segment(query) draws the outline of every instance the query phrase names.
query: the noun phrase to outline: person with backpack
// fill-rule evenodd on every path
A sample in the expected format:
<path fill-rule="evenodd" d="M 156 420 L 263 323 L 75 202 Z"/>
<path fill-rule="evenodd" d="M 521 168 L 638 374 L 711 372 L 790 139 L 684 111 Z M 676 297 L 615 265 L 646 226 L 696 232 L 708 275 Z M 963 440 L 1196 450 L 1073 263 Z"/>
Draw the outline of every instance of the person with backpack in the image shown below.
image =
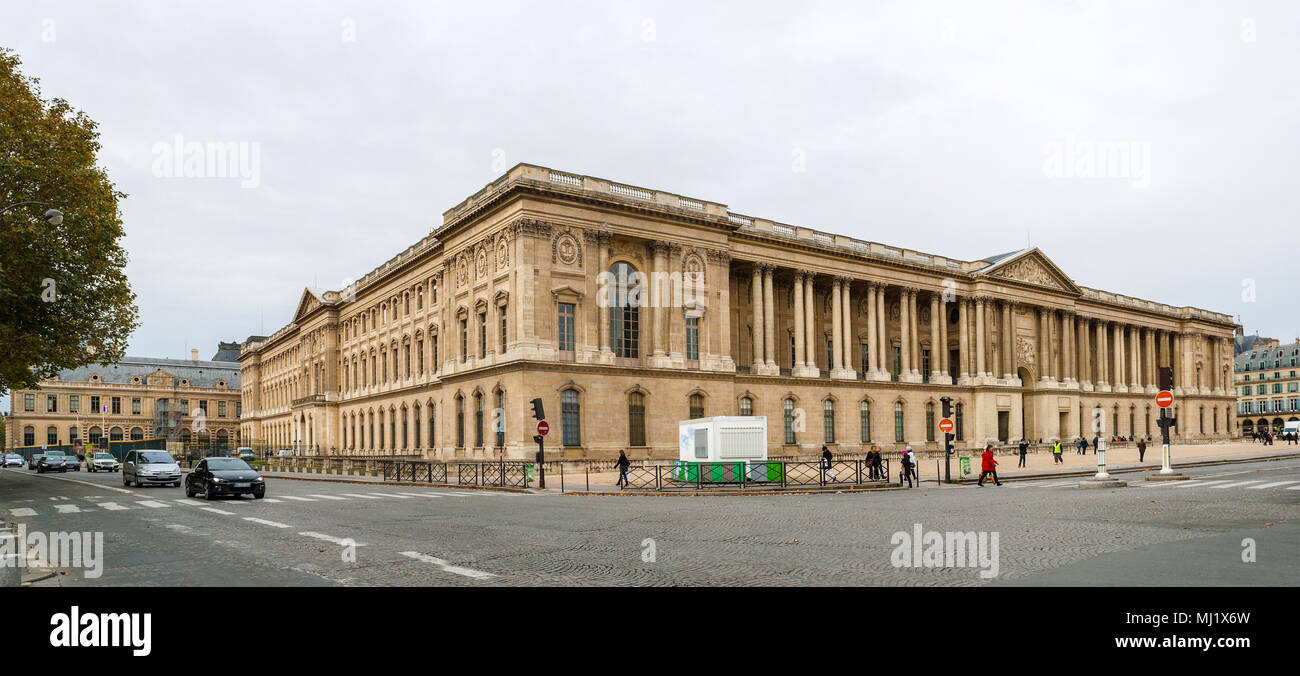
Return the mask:
<path fill-rule="evenodd" d="M 1022 438 L 1018 444 L 1019 458 L 1019 462 L 1018 467 L 1022 468 L 1026 466 L 1026 458 L 1029 445 L 1027 441 Z"/>
<path fill-rule="evenodd" d="M 902 456 L 900 472 L 900 488 L 904 479 L 907 481 L 909 488 L 913 487 L 912 478 L 912 465 L 914 461 L 911 447 L 907 446 Z"/>
<path fill-rule="evenodd" d="M 1054 464 L 1059 463 L 1063 464 L 1063 459 L 1062 455 L 1063 449 L 1060 440 L 1056 439 L 1053 444 L 1052 448 L 1052 452 L 1054 460 Z"/>
<path fill-rule="evenodd" d="M 822 468 L 824 471 L 826 477 L 832 482 L 836 481 L 836 476 L 832 468 L 832 455 L 827 446 L 823 445 L 822 450 Z"/>
<path fill-rule="evenodd" d="M 1001 485 L 996 473 L 996 465 L 998 464 L 994 457 L 992 444 L 987 444 L 982 456 L 982 461 L 981 474 L 977 484 L 978 487 L 982 487 L 986 477 L 991 475 L 997 487 Z M 1056 446 L 1059 448 L 1059 439 Z"/>
<path fill-rule="evenodd" d="M 616 486 L 624 488 L 628 487 L 628 472 L 630 465 L 630 461 L 623 450 L 620 450 L 620 455 L 616 463 L 619 473 L 619 478 Z"/>

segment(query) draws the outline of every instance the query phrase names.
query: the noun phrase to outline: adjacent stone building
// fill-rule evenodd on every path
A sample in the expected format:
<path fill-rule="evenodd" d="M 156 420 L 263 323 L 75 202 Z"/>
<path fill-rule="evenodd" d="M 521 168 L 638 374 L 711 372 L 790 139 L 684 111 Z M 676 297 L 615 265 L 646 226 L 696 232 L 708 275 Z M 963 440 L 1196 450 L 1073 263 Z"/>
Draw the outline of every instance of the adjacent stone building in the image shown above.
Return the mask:
<path fill-rule="evenodd" d="M 170 437 L 174 441 L 195 441 L 222 446 L 238 445 L 240 437 L 239 419 L 242 413 L 240 365 L 231 359 L 233 352 L 227 348 L 225 360 L 219 351 L 212 361 L 198 360 L 198 350 L 191 350 L 191 360 L 138 357 L 125 357 L 119 362 L 105 365 L 95 364 L 63 371 L 31 390 L 13 390 L 10 416 L 8 447 L 71 446 L 81 443 Z"/>
<path fill-rule="evenodd" d="M 1275 434 L 1282 429 L 1286 422 L 1300 420 L 1300 339 L 1284 345 L 1275 339 L 1267 339 L 1235 356 L 1235 384 L 1237 392 L 1237 413 L 1239 417 L 1241 434 L 1249 436 L 1257 431 L 1272 430 Z"/>
<path fill-rule="evenodd" d="M 535 430 L 527 402 L 542 397 L 551 427 L 547 447 L 565 457 L 609 457 L 626 448 L 633 457 L 676 457 L 678 420 L 715 415 L 766 415 L 772 455 L 861 449 L 866 446 L 937 448 L 941 396 L 954 399 L 959 448 L 991 440 L 1072 438 L 1080 434 L 1155 436 L 1157 366 L 1173 367 L 1180 440 L 1227 438 L 1236 429 L 1231 376 L 1235 324 L 1230 316 L 1191 307 L 1176 307 L 1079 286 L 1037 248 L 962 261 L 737 214 L 723 204 L 521 164 L 445 214 L 442 226 L 344 290 L 306 289 L 290 323 L 267 338 L 243 345 L 243 438 L 325 454 L 391 454 L 436 457 L 531 457 Z"/>

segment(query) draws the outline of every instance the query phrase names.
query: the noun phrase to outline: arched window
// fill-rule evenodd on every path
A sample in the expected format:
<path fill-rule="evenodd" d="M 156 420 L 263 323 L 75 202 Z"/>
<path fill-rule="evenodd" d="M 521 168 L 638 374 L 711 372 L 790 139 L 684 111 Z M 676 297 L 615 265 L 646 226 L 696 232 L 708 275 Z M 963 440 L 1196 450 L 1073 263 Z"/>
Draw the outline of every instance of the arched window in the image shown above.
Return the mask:
<path fill-rule="evenodd" d="M 456 396 L 456 409 L 455 413 L 456 423 L 456 430 L 457 448 L 465 448 L 464 396 Z"/>
<path fill-rule="evenodd" d="M 689 419 L 697 419 L 705 417 L 704 410 L 704 399 L 703 395 L 697 393 L 691 395 L 689 399 Z"/>
<path fill-rule="evenodd" d="M 896 402 L 894 409 L 895 442 L 903 442 L 905 437 L 904 422 L 904 411 L 902 402 Z"/>
<path fill-rule="evenodd" d="M 23 433 L 23 446 L 35 446 L 35 428 L 31 426 L 25 426 Z"/>
<path fill-rule="evenodd" d="M 143 429 L 139 427 L 133 427 L 130 432 L 130 440 L 142 440 L 144 437 Z"/>
<path fill-rule="evenodd" d="M 824 439 L 825 443 L 830 444 L 835 443 L 835 412 L 833 400 L 828 399 L 823 401 L 824 435 Z"/>
<path fill-rule="evenodd" d="M 428 438 L 428 448 L 432 449 L 436 447 L 435 420 L 435 405 L 431 403 L 427 406 L 428 424 L 428 428 L 427 432 Z"/>
<path fill-rule="evenodd" d="M 629 397 L 628 403 L 629 411 L 629 446 L 646 446 L 645 414 L 644 395 L 639 392 L 633 392 Z"/>
<path fill-rule="evenodd" d="M 123 428 L 115 426 L 110 429 L 110 435 L 109 437 L 110 441 L 120 441 L 124 439 L 123 432 Z"/>
<path fill-rule="evenodd" d="M 860 420 L 861 442 L 866 444 L 871 442 L 871 427 L 870 402 L 863 400 L 860 404 Z"/>
<path fill-rule="evenodd" d="M 581 446 L 581 432 L 579 396 L 577 390 L 564 390 L 561 394 L 561 416 L 563 444 L 567 446 Z"/>
<path fill-rule="evenodd" d="M 421 407 L 417 402 L 413 408 L 413 414 L 412 421 L 414 426 L 413 433 L 413 437 L 416 449 L 421 447 L 423 438 L 421 432 Z"/>
<path fill-rule="evenodd" d="M 739 415 L 744 416 L 753 416 L 753 399 L 747 396 L 740 399 L 739 411 Z"/>
<path fill-rule="evenodd" d="M 633 267 L 625 262 L 619 262 L 610 267 L 609 302 L 610 346 L 616 357 L 635 358 L 639 356 L 639 307 L 642 303 L 640 296 L 643 291 L 640 275 Z"/>
<path fill-rule="evenodd" d="M 957 403 L 954 408 L 955 410 L 955 417 L 954 421 L 955 431 L 955 439 L 960 440 L 964 440 L 964 411 L 963 404 Z"/>
<path fill-rule="evenodd" d="M 499 448 L 504 448 L 505 430 L 505 395 L 503 390 L 496 391 L 496 407 L 493 412 L 495 426 L 496 446 Z"/>
<path fill-rule="evenodd" d="M 795 430 L 795 408 L 793 399 L 788 398 L 783 401 L 783 418 L 784 444 L 791 445 L 796 443 Z"/>
<path fill-rule="evenodd" d="M 484 444 L 484 430 L 483 426 L 484 418 L 484 400 L 482 392 L 475 394 L 475 447 L 482 447 Z"/>
<path fill-rule="evenodd" d="M 409 447 L 408 428 L 408 411 L 404 406 L 401 411 L 401 449 L 405 450 Z"/>
<path fill-rule="evenodd" d="M 926 425 L 926 437 L 927 441 L 931 442 L 935 441 L 935 408 L 933 402 L 927 402 L 925 407 Z"/>
<path fill-rule="evenodd" d="M 53 426 L 49 426 L 47 429 L 47 444 L 51 446 L 55 446 L 59 444 L 58 437 L 58 432 L 57 428 Z"/>

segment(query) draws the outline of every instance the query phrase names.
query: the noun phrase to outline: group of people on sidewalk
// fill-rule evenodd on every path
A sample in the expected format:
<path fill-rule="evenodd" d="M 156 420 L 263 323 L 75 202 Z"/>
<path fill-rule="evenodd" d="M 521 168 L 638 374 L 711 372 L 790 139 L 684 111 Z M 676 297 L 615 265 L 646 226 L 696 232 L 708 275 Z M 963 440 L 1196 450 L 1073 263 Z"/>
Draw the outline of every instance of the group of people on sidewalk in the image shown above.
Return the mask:
<path fill-rule="evenodd" d="M 1251 434 L 1252 443 L 1261 443 L 1266 446 L 1273 445 L 1276 437 L 1274 433 L 1270 430 L 1255 431 Z M 1290 445 L 1294 445 L 1300 443 L 1300 433 L 1288 431 L 1281 432 L 1282 439 Z"/>

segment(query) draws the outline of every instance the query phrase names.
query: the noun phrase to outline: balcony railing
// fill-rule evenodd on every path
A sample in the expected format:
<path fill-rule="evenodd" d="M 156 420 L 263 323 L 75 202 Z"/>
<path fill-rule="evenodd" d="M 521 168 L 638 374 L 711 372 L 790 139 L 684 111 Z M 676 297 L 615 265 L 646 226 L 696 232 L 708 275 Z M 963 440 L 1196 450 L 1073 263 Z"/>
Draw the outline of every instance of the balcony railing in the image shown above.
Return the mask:
<path fill-rule="evenodd" d="M 291 406 L 295 408 L 301 406 L 322 403 L 326 402 L 326 395 L 322 393 L 320 394 L 314 394 L 292 400 Z"/>

